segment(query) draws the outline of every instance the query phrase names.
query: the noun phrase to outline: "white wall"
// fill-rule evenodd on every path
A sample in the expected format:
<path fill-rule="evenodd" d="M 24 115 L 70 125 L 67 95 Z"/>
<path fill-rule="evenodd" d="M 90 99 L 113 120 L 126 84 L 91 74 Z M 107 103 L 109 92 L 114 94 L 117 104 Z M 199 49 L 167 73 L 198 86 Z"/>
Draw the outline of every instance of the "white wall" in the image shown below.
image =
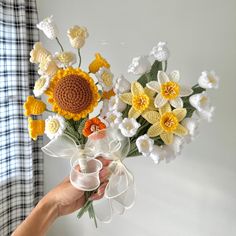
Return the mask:
<path fill-rule="evenodd" d="M 93 1 L 89 0 L 38 0 L 39 19 L 53 14 L 60 28 L 62 43 L 70 50 L 66 34 L 67 28 L 75 24 L 87 26 L 90 36 L 82 51 L 83 57 L 83 66 L 88 65 L 95 52 L 99 51 L 111 62 L 113 72 L 117 75 L 121 73 L 125 74 L 132 57 L 149 52 L 152 46 L 161 40 L 166 40 L 172 53 L 168 70 L 177 69 L 181 71 L 182 83 L 194 84 L 202 70 L 214 68 L 221 77 L 221 88 L 216 92 L 212 92 L 212 101 L 217 107 L 213 124 L 204 123 L 201 127 L 201 133 L 194 143 L 186 146 L 181 157 L 170 164 L 153 165 L 151 160 L 143 158 L 138 158 L 127 161 L 127 166 L 133 171 L 137 186 L 137 198 L 136 205 L 123 216 L 115 218 L 111 224 L 100 224 L 98 229 L 94 228 L 93 223 L 86 217 L 78 221 L 75 214 L 59 219 L 52 228 L 48 235 L 53 236 L 63 235 L 80 236 L 129 235 L 144 236 L 209 236 L 236 235 L 236 125 L 235 96 L 236 82 L 235 72 L 236 44 L 236 0 L 172 0 L 147 0 L 143 1 L 131 0 L 122 1 L 106 0 Z M 68 161 L 56 160 L 45 157 L 45 189 L 46 193 L 69 173 L 69 165 Z M 42 40 L 46 47 L 52 50 L 58 49 L 57 44 L 51 42 L 42 35 Z"/>

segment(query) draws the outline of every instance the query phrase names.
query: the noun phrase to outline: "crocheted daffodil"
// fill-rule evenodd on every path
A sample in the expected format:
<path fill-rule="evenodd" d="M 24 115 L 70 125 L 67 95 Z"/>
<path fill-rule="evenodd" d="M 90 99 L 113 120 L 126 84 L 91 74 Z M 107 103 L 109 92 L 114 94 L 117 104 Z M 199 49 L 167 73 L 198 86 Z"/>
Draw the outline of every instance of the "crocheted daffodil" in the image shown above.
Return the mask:
<path fill-rule="evenodd" d="M 180 78 L 179 71 L 173 71 L 169 76 L 163 71 L 158 71 L 158 73 L 157 77 L 158 81 L 152 81 L 147 84 L 147 87 L 158 93 L 158 94 L 155 99 L 154 103 L 157 108 L 161 108 L 163 106 L 168 102 L 175 108 L 179 108 L 183 107 L 183 102 L 181 98 L 182 97 L 188 96 L 192 94 L 193 90 L 192 89 L 185 86 L 179 86 L 178 82 Z"/>
<path fill-rule="evenodd" d="M 129 111 L 128 116 L 129 118 L 133 118 L 136 119 L 146 111 L 149 110 L 155 110 L 154 101 L 153 97 L 151 96 L 153 95 L 151 91 L 147 88 L 143 88 L 143 86 L 138 82 L 133 82 L 131 85 L 131 93 L 125 93 L 120 95 L 121 100 L 125 103 L 132 106 Z"/>
<path fill-rule="evenodd" d="M 96 53 L 95 55 L 95 59 L 90 63 L 89 68 L 89 72 L 93 73 L 94 74 L 99 71 L 100 68 L 103 67 L 107 68 L 108 70 L 110 67 L 110 65 L 105 58 L 102 57 L 100 53 Z"/>
<path fill-rule="evenodd" d="M 186 114 L 186 109 L 184 108 L 179 108 L 172 110 L 170 105 L 171 104 L 167 103 L 159 109 L 159 112 L 155 111 L 149 111 L 144 113 L 143 116 L 148 122 L 152 124 L 152 126 L 148 129 L 147 133 L 149 137 L 156 137 L 160 134 L 160 138 L 164 141 L 164 143 L 168 145 L 172 143 L 173 141 L 174 134 L 180 136 L 184 136 L 188 134 L 188 130 L 183 126 L 179 123 L 185 118 Z"/>

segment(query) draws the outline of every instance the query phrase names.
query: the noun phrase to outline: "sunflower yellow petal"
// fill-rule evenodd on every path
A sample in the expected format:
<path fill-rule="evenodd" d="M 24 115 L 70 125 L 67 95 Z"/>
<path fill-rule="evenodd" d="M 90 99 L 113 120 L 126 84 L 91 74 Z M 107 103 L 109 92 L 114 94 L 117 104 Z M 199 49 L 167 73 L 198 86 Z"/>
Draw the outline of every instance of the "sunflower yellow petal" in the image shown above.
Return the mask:
<path fill-rule="evenodd" d="M 138 95 L 144 93 L 144 89 L 140 83 L 138 82 L 133 82 L 131 85 L 131 91 L 132 95 Z"/>
<path fill-rule="evenodd" d="M 132 118 L 136 119 L 140 116 L 142 112 L 140 111 L 135 110 L 133 107 L 131 107 L 128 114 L 128 118 Z"/>
<path fill-rule="evenodd" d="M 178 109 L 174 109 L 173 112 L 173 113 L 177 118 L 179 122 L 183 120 L 185 117 L 187 113 L 187 110 L 184 108 L 176 108 Z"/>
<path fill-rule="evenodd" d="M 159 122 L 158 122 L 154 124 L 148 129 L 147 134 L 149 137 L 155 137 L 161 134 L 163 131 L 161 127 Z"/>
<path fill-rule="evenodd" d="M 125 93 L 120 95 L 120 99 L 125 103 L 129 105 L 132 105 L 132 94 L 130 93 Z"/>
<path fill-rule="evenodd" d="M 162 115 L 167 112 L 171 112 L 171 107 L 169 103 L 167 103 L 159 109 L 160 114 Z"/>
<path fill-rule="evenodd" d="M 179 136 L 184 136 L 188 134 L 188 130 L 186 128 L 179 124 L 175 130 L 174 129 L 173 133 Z"/>
<path fill-rule="evenodd" d="M 142 117 L 148 121 L 149 123 L 153 124 L 157 122 L 159 122 L 160 118 L 160 114 L 158 112 L 154 111 L 146 111 L 148 112 L 144 112 L 142 115 Z"/>
<path fill-rule="evenodd" d="M 168 145 L 172 143 L 173 141 L 173 134 L 172 133 L 162 132 L 164 133 L 160 134 L 161 139 L 163 140 L 166 145 Z"/>

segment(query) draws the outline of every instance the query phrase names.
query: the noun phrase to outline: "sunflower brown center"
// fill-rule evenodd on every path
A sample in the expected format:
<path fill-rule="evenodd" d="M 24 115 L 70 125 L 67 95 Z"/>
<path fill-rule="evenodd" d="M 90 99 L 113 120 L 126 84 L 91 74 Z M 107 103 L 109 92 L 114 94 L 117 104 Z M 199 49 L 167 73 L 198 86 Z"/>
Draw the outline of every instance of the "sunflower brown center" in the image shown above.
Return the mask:
<path fill-rule="evenodd" d="M 62 109 L 72 113 L 77 114 L 83 111 L 84 110 L 91 104 L 93 97 L 92 90 L 91 92 L 90 86 L 87 80 L 75 74 L 74 75 L 72 74 L 73 75 L 68 75 L 63 78 L 57 83 L 55 88 L 54 91 L 54 97 L 57 103 L 60 107 Z"/>

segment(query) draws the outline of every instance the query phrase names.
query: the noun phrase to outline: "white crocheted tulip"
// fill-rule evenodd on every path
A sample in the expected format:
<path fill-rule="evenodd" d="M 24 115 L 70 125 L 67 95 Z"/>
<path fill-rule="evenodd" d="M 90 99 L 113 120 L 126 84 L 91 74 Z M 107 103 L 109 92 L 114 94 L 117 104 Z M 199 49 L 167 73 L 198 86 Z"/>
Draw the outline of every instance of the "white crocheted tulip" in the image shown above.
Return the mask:
<path fill-rule="evenodd" d="M 71 66 L 76 63 L 76 55 L 74 53 L 70 52 L 60 52 L 62 53 L 56 52 L 55 55 L 55 60 L 58 67 L 62 67 L 67 66 L 65 67 Z"/>
<path fill-rule="evenodd" d="M 71 27 L 67 32 L 67 34 L 69 38 L 70 42 L 72 46 L 73 47 L 79 49 L 83 47 L 85 43 L 85 40 L 89 35 L 86 27 L 81 27 L 76 25 L 76 26 Z"/>
<path fill-rule="evenodd" d="M 118 95 L 114 96 L 112 96 L 109 101 L 108 108 L 109 111 L 113 111 L 114 110 L 119 112 L 123 112 L 126 109 L 127 105 L 128 104 L 126 104 L 120 99 Z"/>
<path fill-rule="evenodd" d="M 38 28 L 44 32 L 44 33 L 48 38 L 52 40 L 56 38 L 58 35 L 58 29 L 53 19 L 53 16 L 52 16 L 45 18 L 45 19 L 38 24 L 37 23 L 37 28 Z"/>
<path fill-rule="evenodd" d="M 145 134 L 146 135 L 143 135 L 137 138 L 136 142 L 136 146 L 137 146 L 139 152 L 146 156 L 152 152 L 154 143 L 154 140 L 149 137 L 149 136 Z"/>
<path fill-rule="evenodd" d="M 170 55 L 169 49 L 167 47 L 167 43 L 165 42 L 159 42 L 157 46 L 154 46 L 150 53 L 150 56 L 153 56 L 156 60 L 161 61 L 167 61 Z"/>
<path fill-rule="evenodd" d="M 131 137 L 135 135 L 138 129 L 141 125 L 133 118 L 125 118 L 119 126 L 119 130 L 120 129 L 122 134 L 126 137 Z"/>
<path fill-rule="evenodd" d="M 205 71 L 204 70 L 198 80 L 198 83 L 200 87 L 207 89 L 213 89 L 211 88 L 217 89 L 219 86 L 219 78 L 215 73 L 214 71 L 209 72 Z"/>
<path fill-rule="evenodd" d="M 105 67 L 101 67 L 98 71 L 98 72 L 95 73 L 95 75 L 97 78 L 99 82 L 103 88 L 104 91 L 110 91 L 113 87 L 113 79 L 114 75 L 111 73 L 110 69 L 109 69 Z"/>
<path fill-rule="evenodd" d="M 164 159 L 166 155 L 166 151 L 164 150 L 162 146 L 154 145 L 152 150 L 148 156 L 153 160 L 155 164 L 157 164 L 162 160 Z"/>
<path fill-rule="evenodd" d="M 41 76 L 43 77 L 40 77 L 37 81 L 36 79 L 35 85 L 33 91 L 33 92 L 35 96 L 35 97 L 39 97 L 40 96 L 46 91 L 49 86 L 50 81 L 49 77 Z"/>
<path fill-rule="evenodd" d="M 150 61 L 149 61 L 147 56 L 138 56 L 140 57 L 136 57 L 132 59 L 132 63 L 129 65 L 128 69 L 128 73 L 131 73 L 135 75 L 141 75 L 145 73 L 150 71 L 151 67 L 151 65 Z"/>
<path fill-rule="evenodd" d="M 112 112 L 108 112 L 106 115 L 106 118 L 105 119 L 112 128 L 117 128 L 122 121 L 122 113 L 115 111 L 110 111 Z"/>
<path fill-rule="evenodd" d="M 51 77 L 56 73 L 59 68 L 58 68 L 56 63 L 52 56 L 49 56 L 39 64 L 39 68 L 38 72 L 41 76 L 42 75 L 46 76 Z"/>
<path fill-rule="evenodd" d="M 49 51 L 46 50 L 43 46 L 41 42 L 36 42 L 38 43 L 35 43 L 33 48 L 30 53 L 30 62 L 33 63 L 38 64 L 45 60 L 46 60 L 47 57 L 51 55 Z"/>

